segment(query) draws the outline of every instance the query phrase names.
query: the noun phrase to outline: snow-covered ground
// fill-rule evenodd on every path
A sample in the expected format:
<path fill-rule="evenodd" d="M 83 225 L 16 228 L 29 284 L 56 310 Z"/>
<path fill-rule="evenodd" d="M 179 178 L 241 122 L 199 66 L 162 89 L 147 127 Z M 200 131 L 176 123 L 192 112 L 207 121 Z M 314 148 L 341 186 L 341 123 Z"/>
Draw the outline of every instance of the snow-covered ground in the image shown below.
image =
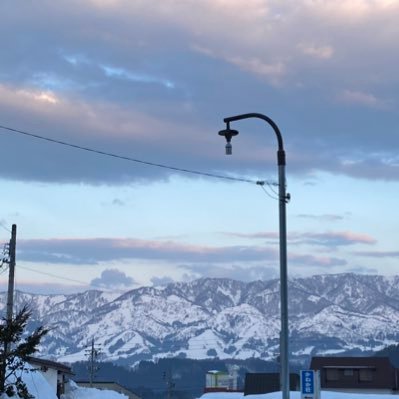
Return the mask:
<path fill-rule="evenodd" d="M 254 395 L 248 395 L 244 397 L 243 393 L 231 393 L 216 392 L 212 393 L 207 393 L 202 395 L 200 399 L 267 399 L 282 399 L 282 392 L 275 392 L 266 394 Z M 398 398 L 398 395 L 378 394 L 362 394 L 348 393 L 325 391 L 321 391 L 321 399 L 383 399 Z M 290 392 L 290 399 L 301 399 L 301 395 L 300 392 Z"/>
<path fill-rule="evenodd" d="M 62 399 L 128 399 L 128 396 L 109 390 L 100 390 L 93 388 L 88 388 L 78 387 L 73 381 L 69 381 L 67 389 L 67 393 L 61 396 Z M 24 372 L 22 375 L 23 380 L 27 386 L 29 393 L 35 397 L 35 399 L 57 399 L 56 394 L 47 381 L 40 372 L 34 371 L 36 372 Z M 0 399 L 11 399 L 4 394 L 3 394 Z"/>
<path fill-rule="evenodd" d="M 110 390 L 100 390 L 93 388 L 86 388 L 78 387 L 72 380 L 68 385 L 67 393 L 61 396 L 61 399 L 127 399 L 127 396 Z M 57 396 L 44 377 L 38 372 L 23 372 L 23 379 L 27 386 L 30 393 L 37 399 L 57 399 Z M 387 399 L 397 397 L 399 395 L 377 394 L 362 394 L 322 391 L 321 394 L 321 399 Z M 202 395 L 200 399 L 244 399 L 244 395 L 240 393 L 214 392 Z M 272 393 L 257 395 L 247 395 L 245 399 L 280 399 L 282 398 L 282 392 L 274 392 Z M 290 392 L 290 399 L 301 399 L 300 392 Z M 7 396 L 3 395 L 0 399 L 9 399 Z"/>

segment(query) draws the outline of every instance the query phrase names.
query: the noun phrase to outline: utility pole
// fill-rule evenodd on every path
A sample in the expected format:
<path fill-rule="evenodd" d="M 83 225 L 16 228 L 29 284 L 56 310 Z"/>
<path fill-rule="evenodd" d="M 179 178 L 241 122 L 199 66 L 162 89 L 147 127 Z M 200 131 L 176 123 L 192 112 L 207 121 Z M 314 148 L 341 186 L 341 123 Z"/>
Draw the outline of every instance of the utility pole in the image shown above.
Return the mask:
<path fill-rule="evenodd" d="M 163 372 L 163 379 L 165 380 L 167 387 L 167 399 L 172 399 L 173 389 L 175 388 L 175 384 L 173 380 L 171 370 L 169 370 L 167 375 L 166 371 Z"/>
<path fill-rule="evenodd" d="M 2 260 L 2 263 L 9 263 L 9 277 L 8 286 L 7 307 L 6 322 L 8 327 L 12 322 L 13 313 L 14 291 L 15 268 L 16 252 L 16 225 L 14 224 L 12 225 L 11 238 L 8 248 L 8 259 L 7 257 Z M 6 362 L 10 344 L 5 338 L 4 342 L 3 351 L 0 368 L 0 393 L 4 392 L 6 372 Z"/>
<path fill-rule="evenodd" d="M 9 248 L 9 275 L 8 286 L 7 309 L 7 313 L 6 317 L 9 324 L 12 319 L 13 315 L 14 291 L 15 270 L 16 258 L 16 232 L 17 228 L 16 224 L 12 224 L 11 238 Z"/>
<path fill-rule="evenodd" d="M 93 385 L 94 371 L 94 357 L 95 359 L 94 350 L 95 352 L 94 345 L 94 338 L 92 338 L 90 356 L 90 387 L 94 386 Z"/>
<path fill-rule="evenodd" d="M 95 372 L 99 369 L 96 365 L 96 361 L 100 353 L 100 349 L 95 348 L 95 342 L 93 337 L 92 339 L 90 349 L 86 351 L 87 356 L 88 354 L 89 360 L 89 364 L 88 368 L 89 372 L 89 381 L 90 387 L 93 387 L 93 383 L 95 375 Z"/>

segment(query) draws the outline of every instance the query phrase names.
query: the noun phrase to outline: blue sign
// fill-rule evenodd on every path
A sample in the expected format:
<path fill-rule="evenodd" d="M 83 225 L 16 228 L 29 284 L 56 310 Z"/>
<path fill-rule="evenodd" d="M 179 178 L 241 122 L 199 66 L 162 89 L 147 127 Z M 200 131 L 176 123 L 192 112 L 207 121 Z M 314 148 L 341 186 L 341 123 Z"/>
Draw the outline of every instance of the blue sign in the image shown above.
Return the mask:
<path fill-rule="evenodd" d="M 308 395 L 313 396 L 315 393 L 315 384 L 314 371 L 312 370 L 301 370 L 301 394 L 304 395 Z"/>

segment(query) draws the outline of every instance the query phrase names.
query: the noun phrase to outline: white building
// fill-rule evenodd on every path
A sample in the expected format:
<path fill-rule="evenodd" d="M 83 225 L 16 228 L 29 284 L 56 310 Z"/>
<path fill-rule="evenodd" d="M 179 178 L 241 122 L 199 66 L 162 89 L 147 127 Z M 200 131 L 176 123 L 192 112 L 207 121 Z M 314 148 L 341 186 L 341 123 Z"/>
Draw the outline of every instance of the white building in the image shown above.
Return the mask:
<path fill-rule="evenodd" d="M 41 373 L 59 399 L 60 395 L 64 393 L 65 389 L 65 384 L 73 374 L 70 367 L 58 362 L 32 357 L 30 357 L 28 361 L 30 365 L 40 373 Z"/>

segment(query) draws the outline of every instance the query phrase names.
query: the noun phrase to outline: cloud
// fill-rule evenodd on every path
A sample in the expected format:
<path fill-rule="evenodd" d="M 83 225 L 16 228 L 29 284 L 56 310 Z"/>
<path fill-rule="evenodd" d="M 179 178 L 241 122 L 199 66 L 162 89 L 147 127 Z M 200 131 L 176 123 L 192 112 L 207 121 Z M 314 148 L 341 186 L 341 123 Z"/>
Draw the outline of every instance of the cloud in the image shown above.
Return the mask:
<path fill-rule="evenodd" d="M 347 261 L 343 259 L 335 257 L 323 256 L 317 256 L 306 254 L 295 254 L 292 253 L 288 254 L 288 263 L 299 266 L 314 267 L 326 267 L 345 266 L 347 265 Z"/>
<path fill-rule="evenodd" d="M 294 234 L 291 236 L 294 242 L 329 247 L 349 246 L 350 245 L 360 244 L 371 245 L 377 242 L 374 238 L 366 234 L 352 233 L 354 232 L 345 231 L 343 232 L 309 233 L 311 232 L 300 234 Z"/>
<path fill-rule="evenodd" d="M 91 280 L 90 285 L 94 287 L 105 288 L 119 288 L 123 287 L 125 288 L 134 286 L 136 284 L 135 280 L 131 277 L 127 276 L 125 273 L 120 271 L 116 269 L 107 269 L 102 272 L 100 277 Z"/>
<path fill-rule="evenodd" d="M 116 184 L 124 183 L 134 180 L 155 179 L 163 179 L 173 172 L 169 169 L 150 164 L 160 164 L 178 167 L 175 158 L 180 158 L 176 152 L 180 149 L 174 144 L 174 140 L 179 140 L 179 136 L 185 134 L 190 130 L 173 122 L 163 121 L 139 112 L 135 112 L 111 103 L 96 101 L 89 102 L 65 97 L 58 97 L 57 101 L 49 105 L 41 98 L 42 94 L 39 90 L 28 95 L 14 88 L 0 84 L 0 106 L 9 107 L 10 111 L 9 117 L 20 120 L 10 125 L 20 127 L 24 125 L 17 113 L 22 112 L 25 119 L 37 122 L 42 119 L 60 126 L 50 132 L 47 126 L 43 130 L 25 129 L 29 133 L 36 134 L 78 146 L 85 147 L 100 151 L 109 152 L 138 160 L 128 162 L 114 159 L 82 150 L 27 137 L 23 135 L 5 130 L 1 131 L 9 149 L 17 145 L 23 162 L 13 169 L 5 170 L 2 177 L 41 181 L 101 183 Z M 148 152 L 154 141 L 158 143 L 160 151 L 162 145 L 162 161 Z M 194 147 L 188 147 L 186 153 L 194 152 Z M 142 151 L 147 154 L 141 158 L 136 155 Z M 163 141 L 162 138 L 166 133 L 168 140 Z M 197 143 L 197 149 L 203 145 Z M 193 137 L 201 137 L 193 133 Z M 78 133 L 84 131 L 84 136 Z M 183 167 L 188 165 L 182 162 Z"/>
<path fill-rule="evenodd" d="M 359 256 L 361 256 L 375 258 L 399 258 L 399 251 L 356 251 L 352 253 Z"/>
<path fill-rule="evenodd" d="M 116 198 L 112 201 L 112 205 L 120 206 L 124 206 L 125 204 L 125 202 L 123 200 Z"/>
<path fill-rule="evenodd" d="M 36 102 L 43 103 L 56 104 L 60 101 L 59 100 L 53 92 L 49 91 L 35 91 L 19 90 L 18 92 L 17 90 L 17 95 L 26 100 L 29 102 Z"/>
<path fill-rule="evenodd" d="M 314 214 L 298 214 L 297 217 L 303 219 L 308 219 L 322 221 L 332 222 L 339 221 L 344 219 L 344 216 L 340 215 L 332 214 L 312 215 Z"/>
<path fill-rule="evenodd" d="M 245 246 L 215 247 L 187 245 L 169 241 L 150 241 L 135 239 L 92 238 L 94 239 L 47 239 L 19 240 L 18 251 L 18 259 L 34 262 L 61 263 L 72 264 L 96 264 L 113 260 L 135 259 L 160 260 L 170 262 L 205 262 L 226 263 L 245 261 L 274 260 L 278 257 L 277 250 L 263 247 Z"/>
<path fill-rule="evenodd" d="M 247 233 L 228 232 L 224 232 L 220 234 L 222 234 L 228 236 L 241 238 L 260 239 L 278 239 L 279 237 L 279 233 L 277 232 L 267 232 Z"/>
<path fill-rule="evenodd" d="M 349 273 L 362 274 L 370 275 L 374 275 L 378 274 L 378 270 L 374 268 L 370 268 L 361 266 L 354 266 L 356 267 L 351 267 L 348 271 Z"/>
<path fill-rule="evenodd" d="M 227 267 L 213 264 L 202 264 L 200 265 L 181 265 L 180 268 L 186 270 L 185 279 L 188 281 L 202 277 L 221 278 L 229 278 L 240 281 L 246 281 L 246 282 L 258 280 L 269 280 L 278 277 L 277 267 L 264 266 L 245 266 L 235 265 Z"/>
<path fill-rule="evenodd" d="M 297 48 L 305 54 L 316 58 L 323 59 L 328 59 L 332 57 L 334 53 L 334 49 L 330 46 L 326 45 L 322 46 L 317 46 L 313 44 L 300 43 Z"/>
<path fill-rule="evenodd" d="M 174 282 L 174 280 L 172 278 L 165 276 L 161 277 L 155 277 L 151 278 L 151 282 L 153 285 L 154 286 L 165 286 L 169 284 Z"/>
<path fill-rule="evenodd" d="M 193 50 L 212 58 L 223 60 L 238 67 L 244 71 L 246 71 L 264 78 L 271 84 L 279 84 L 283 78 L 286 72 L 286 67 L 282 61 L 271 63 L 266 62 L 259 58 L 255 57 L 247 58 L 248 57 L 233 56 L 229 55 L 222 51 L 215 52 L 209 48 L 194 44 L 192 47 Z"/>
<path fill-rule="evenodd" d="M 359 244 L 371 245 L 377 243 L 376 239 L 366 234 L 357 233 L 348 231 L 339 231 L 337 232 L 289 232 L 287 238 L 287 239 L 290 244 L 301 245 L 315 245 L 335 248 L 341 246 L 346 246 Z M 279 233 L 275 232 L 258 232 L 249 234 L 243 233 L 223 233 L 225 234 L 234 237 L 253 239 L 270 239 L 278 242 L 279 238 Z M 323 215 L 319 216 L 309 215 L 302 215 L 302 217 L 333 221 L 337 220 L 341 220 L 341 217 L 336 215 Z"/>
<path fill-rule="evenodd" d="M 273 64 L 263 62 L 263 61 L 257 58 L 246 59 L 239 57 L 232 57 L 230 58 L 226 58 L 226 60 L 237 66 L 245 71 L 248 71 L 257 75 L 265 77 L 270 83 L 275 84 L 279 84 L 286 72 L 286 67 L 283 62 L 271 63 Z"/>
<path fill-rule="evenodd" d="M 388 156 L 385 154 L 381 154 L 378 160 L 375 155 L 368 156 L 368 159 L 352 160 L 343 160 L 337 170 L 344 174 L 357 178 L 361 178 L 373 180 L 396 181 L 398 177 L 399 169 L 399 163 L 396 155 Z"/>
<path fill-rule="evenodd" d="M 63 284 L 47 282 L 41 282 L 29 281 L 23 280 L 25 281 L 18 281 L 16 285 L 16 290 L 28 293 L 48 295 L 66 295 L 80 293 L 95 288 L 88 285 L 80 284 L 82 285 L 74 284 Z M 7 285 L 5 283 L 4 287 Z"/>
<path fill-rule="evenodd" d="M 318 17 L 325 19 L 329 18 L 337 21 L 341 21 L 347 24 L 356 24 L 358 25 L 367 23 L 369 17 L 374 16 L 380 17 L 383 15 L 397 10 L 397 3 L 390 0 L 383 0 L 376 2 L 371 2 L 367 0 L 344 0 L 337 2 L 326 2 L 320 1 L 316 3 L 309 1 L 305 1 L 304 3 L 309 6 L 313 6 L 313 10 Z"/>
<path fill-rule="evenodd" d="M 380 109 L 387 109 L 389 106 L 389 102 L 385 100 L 378 98 L 372 94 L 359 91 L 348 90 L 344 90 L 338 97 L 339 100 L 347 104 L 359 105 L 371 108 Z"/>
<path fill-rule="evenodd" d="M 93 239 L 51 239 L 19 240 L 18 249 L 18 259 L 31 262 L 79 265 L 95 265 L 112 261 L 136 260 L 157 261 L 179 264 L 192 272 L 199 273 L 200 269 L 213 275 L 212 269 L 219 276 L 226 272 L 236 277 L 244 278 L 245 269 L 238 265 L 243 262 L 254 267 L 261 262 L 262 266 L 257 271 L 262 278 L 270 274 L 279 261 L 278 250 L 275 244 L 271 246 L 246 246 L 242 245 L 218 247 L 191 245 L 170 241 L 157 241 L 133 239 L 95 238 Z M 302 244 L 333 248 L 358 244 L 373 244 L 375 240 L 366 235 L 345 232 L 343 233 L 309 233 L 298 235 L 291 242 L 298 245 Z M 296 253 L 290 250 L 289 257 L 292 264 L 327 265 L 335 266 L 345 265 L 346 261 L 328 256 L 318 256 Z M 111 282 L 130 282 L 129 278 L 123 275 L 117 269 L 104 272 L 102 276 L 91 282 L 104 287 L 107 279 Z M 152 281 L 158 284 L 162 283 L 162 277 Z"/>
<path fill-rule="evenodd" d="M 262 0 L 238 1 L 197 1 L 153 0 L 143 1 L 109 0 L 84 2 L 39 0 L 40 6 L 27 5 L 23 14 L 13 1 L 2 7 L 3 22 L 0 28 L 1 47 L 8 56 L 0 65 L 0 123 L 58 139 L 145 160 L 184 168 L 254 175 L 275 171 L 275 153 L 269 154 L 263 127 L 254 127 L 242 151 L 236 153 L 229 164 L 220 157 L 218 137 L 214 135 L 223 116 L 262 105 L 283 129 L 290 173 L 302 176 L 320 171 L 349 175 L 357 178 L 399 180 L 396 163 L 374 159 L 369 153 L 376 151 L 385 159 L 394 158 L 399 144 L 394 117 L 397 104 L 397 46 L 399 6 L 396 2 L 349 0 L 334 2 L 300 0 L 296 2 L 269 2 Z M 117 184 L 165 179 L 174 172 L 93 156 L 1 132 L 1 148 L 5 148 L 0 177 L 27 181 L 74 182 Z M 341 159 L 352 160 L 360 155 L 361 165 L 357 168 L 342 164 Z M 20 158 L 15 166 L 11 159 L 17 148 Z M 382 129 L 375 133 L 375 120 L 380 120 Z M 337 98 L 347 106 L 337 103 Z"/>

